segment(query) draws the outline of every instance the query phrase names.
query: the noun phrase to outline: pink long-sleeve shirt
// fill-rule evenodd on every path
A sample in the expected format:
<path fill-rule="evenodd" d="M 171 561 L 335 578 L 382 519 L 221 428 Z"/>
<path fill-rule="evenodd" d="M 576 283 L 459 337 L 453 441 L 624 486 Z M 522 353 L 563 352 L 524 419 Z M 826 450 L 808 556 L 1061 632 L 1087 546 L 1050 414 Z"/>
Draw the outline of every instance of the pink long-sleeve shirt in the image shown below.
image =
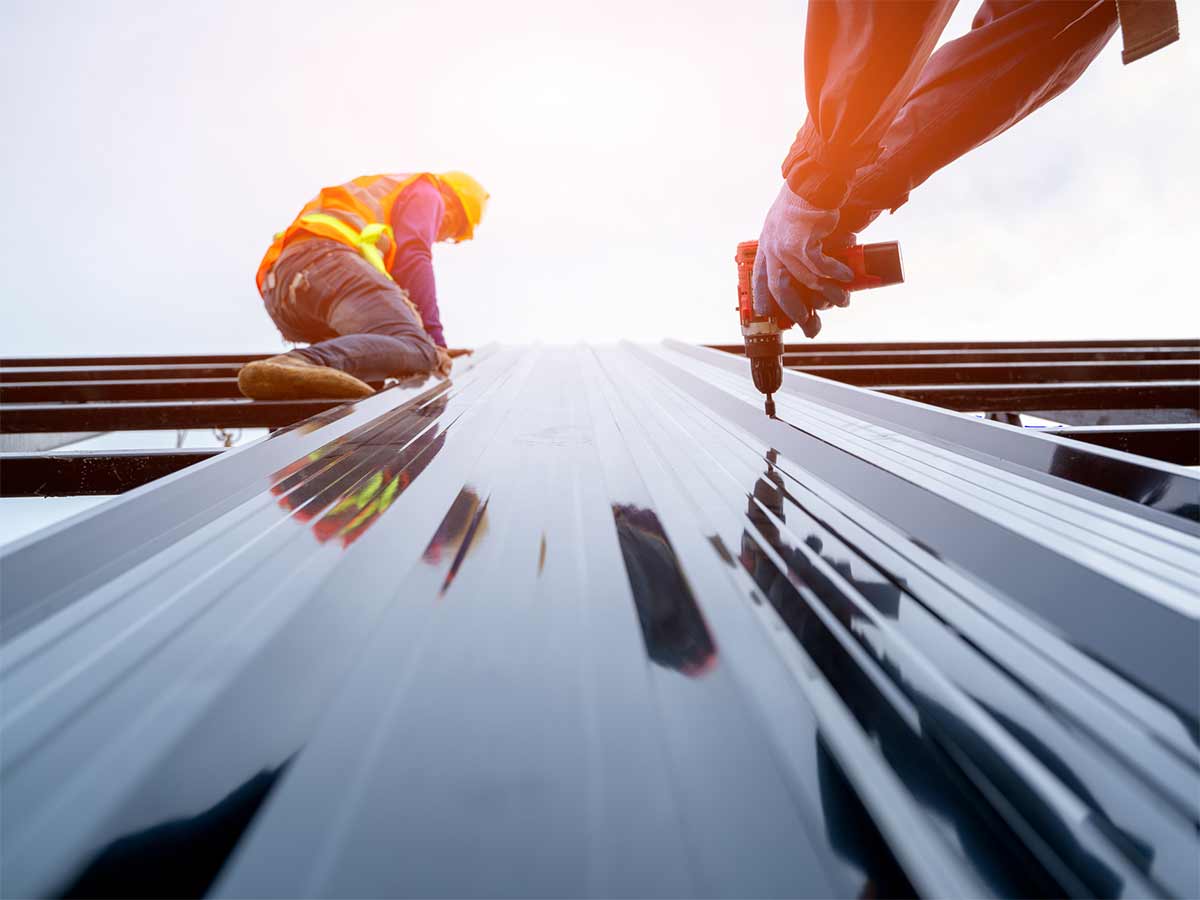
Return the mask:
<path fill-rule="evenodd" d="M 404 189 L 393 206 L 391 222 L 396 244 L 396 252 L 390 272 L 397 285 L 405 289 L 421 314 L 426 332 L 437 346 L 446 347 L 437 299 L 431 249 L 438 236 L 445 210 L 445 201 L 438 187 L 426 178 L 420 178 Z"/>

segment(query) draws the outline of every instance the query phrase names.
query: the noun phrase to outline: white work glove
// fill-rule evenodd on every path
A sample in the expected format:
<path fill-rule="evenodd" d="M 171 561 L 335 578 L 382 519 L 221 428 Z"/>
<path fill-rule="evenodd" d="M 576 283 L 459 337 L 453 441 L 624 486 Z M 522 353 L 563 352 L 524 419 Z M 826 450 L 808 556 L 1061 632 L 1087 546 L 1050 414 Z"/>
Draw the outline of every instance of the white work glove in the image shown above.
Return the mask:
<path fill-rule="evenodd" d="M 771 311 L 774 303 L 788 317 L 799 325 L 808 337 L 815 337 L 821 326 L 817 310 L 849 305 L 849 293 L 837 283 L 853 281 L 854 274 L 846 265 L 822 253 L 822 242 L 836 231 L 839 221 L 839 211 L 814 208 L 793 192 L 785 182 L 767 214 L 760 237 L 752 278 L 755 314 L 764 315 Z"/>

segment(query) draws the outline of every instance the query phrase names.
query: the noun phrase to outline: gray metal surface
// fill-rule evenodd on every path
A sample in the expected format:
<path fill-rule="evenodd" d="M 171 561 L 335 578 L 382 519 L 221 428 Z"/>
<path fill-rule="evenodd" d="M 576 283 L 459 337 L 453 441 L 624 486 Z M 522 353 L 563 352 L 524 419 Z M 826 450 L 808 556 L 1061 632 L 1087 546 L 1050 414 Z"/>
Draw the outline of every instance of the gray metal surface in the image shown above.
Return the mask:
<path fill-rule="evenodd" d="M 669 346 L 483 351 L 448 384 L 386 390 L 155 482 L 0 550 L 0 876 L 3 895 L 574 896 L 1198 895 L 1200 800 L 1199 482 L 1184 468 L 981 421 L 789 372 L 775 421 L 765 419 L 741 359 L 701 348 Z"/>

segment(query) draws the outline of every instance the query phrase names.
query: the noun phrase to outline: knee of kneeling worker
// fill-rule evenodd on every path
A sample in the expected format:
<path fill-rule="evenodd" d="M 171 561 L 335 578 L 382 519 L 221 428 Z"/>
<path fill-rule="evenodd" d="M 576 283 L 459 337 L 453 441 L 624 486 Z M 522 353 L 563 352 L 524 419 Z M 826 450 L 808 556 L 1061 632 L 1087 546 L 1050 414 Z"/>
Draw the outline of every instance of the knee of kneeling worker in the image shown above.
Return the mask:
<path fill-rule="evenodd" d="M 430 372 L 437 370 L 439 363 L 438 349 L 434 342 L 426 336 L 426 338 L 422 343 L 420 348 L 425 362 L 425 371 Z"/>

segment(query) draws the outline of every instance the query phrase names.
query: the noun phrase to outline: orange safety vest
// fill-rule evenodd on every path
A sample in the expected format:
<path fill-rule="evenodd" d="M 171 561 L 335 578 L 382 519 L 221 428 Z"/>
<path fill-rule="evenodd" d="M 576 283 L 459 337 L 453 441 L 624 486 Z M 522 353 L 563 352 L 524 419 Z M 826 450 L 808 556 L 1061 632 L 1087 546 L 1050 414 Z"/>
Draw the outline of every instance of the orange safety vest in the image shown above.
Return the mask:
<path fill-rule="evenodd" d="M 317 196 L 305 205 L 289 227 L 276 235 L 258 268 L 256 280 L 260 293 L 268 273 L 285 248 L 292 242 L 314 236 L 328 238 L 345 244 L 357 250 L 377 269 L 390 278 L 389 272 L 395 255 L 396 246 L 390 223 L 394 204 L 403 190 L 419 178 L 428 178 L 441 189 L 437 177 L 430 173 L 361 176 L 339 186 L 323 188 Z"/>

